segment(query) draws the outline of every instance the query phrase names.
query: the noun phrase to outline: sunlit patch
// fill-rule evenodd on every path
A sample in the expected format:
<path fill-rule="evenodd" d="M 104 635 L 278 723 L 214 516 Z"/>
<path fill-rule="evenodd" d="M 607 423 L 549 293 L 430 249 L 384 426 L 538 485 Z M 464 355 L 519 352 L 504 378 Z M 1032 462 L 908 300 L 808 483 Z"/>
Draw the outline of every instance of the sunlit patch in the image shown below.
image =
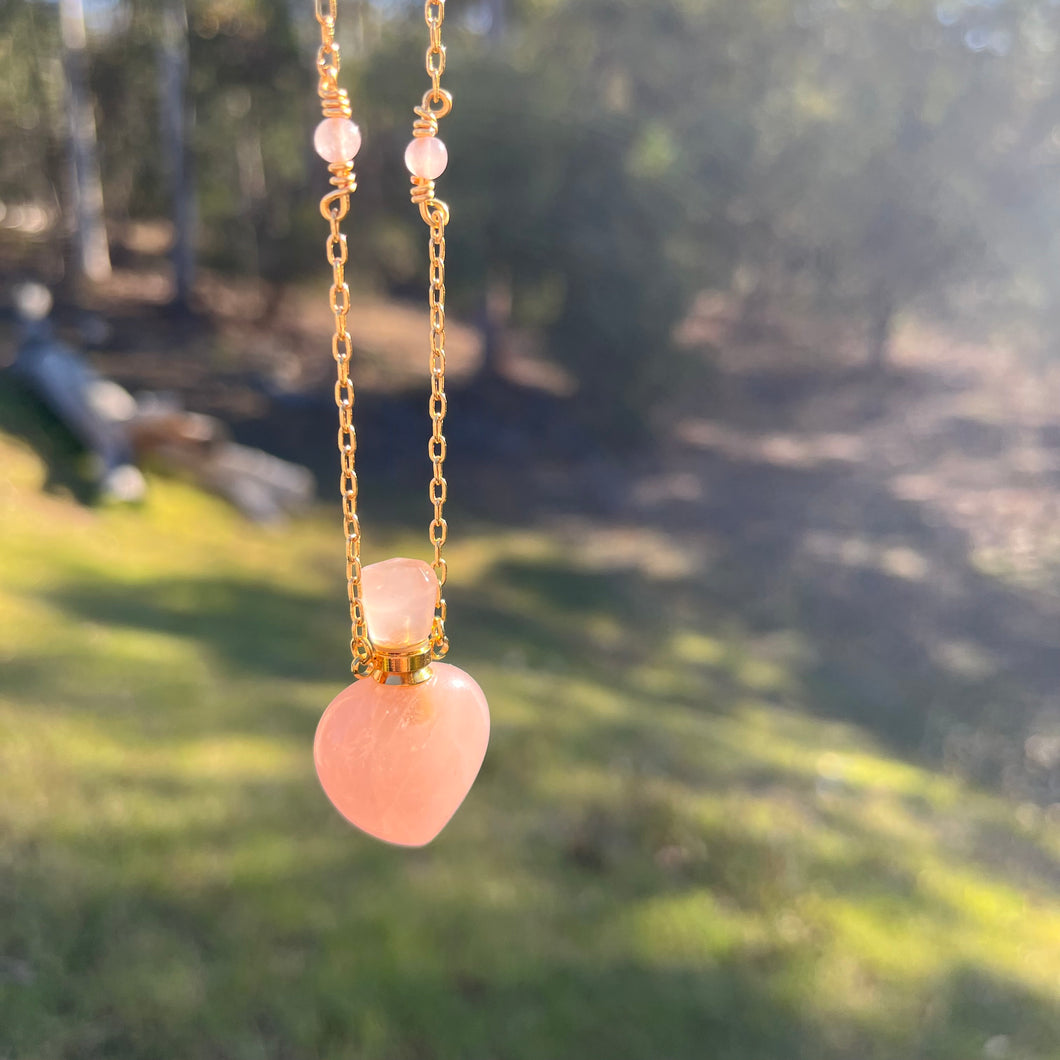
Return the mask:
<path fill-rule="evenodd" d="M 720 904 L 709 890 L 701 889 L 685 893 L 653 897 L 636 904 L 621 914 L 620 923 L 610 929 L 628 938 L 636 955 L 660 966 L 695 965 L 718 960 L 763 936 L 763 928 L 754 918 L 745 916 Z"/>
<path fill-rule="evenodd" d="M 681 440 L 697 448 L 715 451 L 737 459 L 754 461 L 779 466 L 809 468 L 830 462 L 855 463 L 864 460 L 867 454 L 864 438 L 859 435 L 835 432 L 787 434 L 778 433 L 768 434 L 740 430 L 715 421 L 690 419 L 678 425 L 676 433 Z"/>
<path fill-rule="evenodd" d="M 678 633 L 673 639 L 670 646 L 670 653 L 676 661 L 696 664 L 719 665 L 730 649 L 722 639 L 687 630 Z"/>
<path fill-rule="evenodd" d="M 844 536 L 822 531 L 815 531 L 806 535 L 802 546 L 808 555 L 845 566 L 874 569 L 893 577 L 911 581 L 923 581 L 930 572 L 929 562 L 923 554 L 907 546 L 892 545 L 853 535 Z"/>
<path fill-rule="evenodd" d="M 955 639 L 937 640 L 931 647 L 932 658 L 941 666 L 958 677 L 969 680 L 982 680 L 998 672 L 1001 668 L 1001 662 L 996 655 L 983 646 L 970 641 Z"/>
<path fill-rule="evenodd" d="M 673 536 L 654 528 L 640 527 L 590 528 L 578 520 L 568 519 L 556 528 L 566 546 L 569 562 L 581 569 L 594 570 L 636 571 L 655 578 L 674 579 L 687 576 L 701 569 L 702 559 Z"/>

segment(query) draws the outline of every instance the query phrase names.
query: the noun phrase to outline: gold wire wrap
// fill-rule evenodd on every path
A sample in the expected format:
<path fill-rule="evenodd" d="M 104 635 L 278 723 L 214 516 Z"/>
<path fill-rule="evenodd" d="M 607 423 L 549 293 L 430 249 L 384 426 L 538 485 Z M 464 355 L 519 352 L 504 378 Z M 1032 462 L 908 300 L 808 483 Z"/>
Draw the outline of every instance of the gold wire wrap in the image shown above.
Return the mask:
<path fill-rule="evenodd" d="M 331 220 L 336 203 L 346 199 L 346 207 L 342 209 L 342 214 L 340 218 L 345 217 L 348 207 L 348 198 L 357 188 L 356 178 L 351 161 L 345 161 L 329 164 L 329 171 L 332 175 L 330 181 L 336 190 L 325 195 L 321 201 L 321 212 L 325 220 Z"/>
<path fill-rule="evenodd" d="M 322 113 L 325 118 L 345 118 L 349 119 L 352 115 L 352 110 L 346 90 L 339 88 L 325 90 L 318 90 L 322 105 Z"/>
<path fill-rule="evenodd" d="M 410 193 L 412 203 L 417 205 L 424 204 L 430 204 L 435 198 L 435 181 L 414 175 L 411 178 L 411 188 Z M 424 219 L 427 224 L 431 223 L 425 215 Z"/>
<path fill-rule="evenodd" d="M 431 111 L 421 107 L 417 107 L 413 110 L 418 116 L 417 120 L 413 123 L 413 137 L 424 137 L 437 135 L 438 127 L 438 117 Z"/>
<path fill-rule="evenodd" d="M 337 441 L 340 457 L 340 493 L 342 500 L 347 588 L 351 626 L 351 671 L 360 677 L 372 673 L 374 652 L 370 641 L 362 597 L 361 531 L 357 512 L 358 482 L 355 466 L 357 440 L 353 420 L 355 389 L 350 374 L 352 343 L 347 321 L 350 305 L 350 289 L 344 277 L 349 248 L 339 223 L 348 215 L 351 196 L 357 187 L 352 160 L 329 164 L 330 182 L 334 189 L 321 199 L 320 212 L 331 228 L 326 243 L 326 257 L 332 268 L 333 280 L 329 293 L 329 305 L 334 317 L 332 353 L 338 367 L 334 395 L 339 414 Z M 318 90 L 324 118 L 350 118 L 352 113 L 348 95 L 337 83 L 340 66 L 339 48 L 334 38 L 337 0 L 327 0 L 327 11 L 322 8 L 321 0 L 315 0 L 316 17 L 321 29 L 321 45 L 317 56 Z"/>

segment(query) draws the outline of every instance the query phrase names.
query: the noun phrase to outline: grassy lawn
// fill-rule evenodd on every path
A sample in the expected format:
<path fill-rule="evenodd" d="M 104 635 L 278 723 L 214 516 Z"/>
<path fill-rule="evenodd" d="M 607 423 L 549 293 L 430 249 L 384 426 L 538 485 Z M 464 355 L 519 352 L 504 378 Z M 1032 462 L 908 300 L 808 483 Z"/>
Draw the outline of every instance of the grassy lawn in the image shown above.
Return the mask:
<path fill-rule="evenodd" d="M 990 795 L 892 753 L 856 725 L 814 717 L 798 663 L 809 647 L 796 628 L 762 636 L 704 598 L 696 605 L 667 578 L 590 563 L 548 530 L 453 526 L 450 609 L 454 661 L 474 674 L 490 698 L 495 727 L 484 771 L 458 816 L 433 846 L 411 853 L 369 841 L 342 823 L 317 789 L 310 749 L 318 714 L 346 680 L 340 535 L 334 511 L 280 530 L 249 526 L 221 504 L 174 482 L 154 481 L 144 510 L 93 511 L 41 490 L 43 463 L 24 443 L 0 435 L 0 1057 L 234 1060 L 580 1060 L 587 1057 L 806 1060 L 1052 1060 L 1060 1055 L 1060 845 L 1055 814 Z M 419 541 L 369 525 L 369 559 L 424 552 Z"/>

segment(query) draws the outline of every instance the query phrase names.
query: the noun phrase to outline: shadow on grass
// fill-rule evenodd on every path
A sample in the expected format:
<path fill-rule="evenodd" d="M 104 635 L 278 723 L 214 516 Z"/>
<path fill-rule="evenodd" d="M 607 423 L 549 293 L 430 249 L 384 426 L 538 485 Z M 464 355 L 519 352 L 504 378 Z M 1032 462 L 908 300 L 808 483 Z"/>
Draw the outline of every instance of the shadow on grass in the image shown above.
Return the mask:
<path fill-rule="evenodd" d="M 46 468 L 45 491 L 51 493 L 65 492 L 80 504 L 89 504 L 97 498 L 98 486 L 86 469 L 88 455 L 84 448 L 54 414 L 14 376 L 11 370 L 0 370 L 0 428 L 30 445 L 40 457 Z"/>
<path fill-rule="evenodd" d="M 830 384 L 817 375 L 812 386 L 773 393 L 765 405 L 714 408 L 709 430 L 668 447 L 664 460 L 650 454 L 630 462 L 619 477 L 624 506 L 618 513 L 601 514 L 591 500 L 592 460 L 557 465 L 566 482 L 562 500 L 535 515 L 545 525 L 558 512 L 581 521 L 582 553 L 597 533 L 656 531 L 697 562 L 678 580 L 653 577 L 633 562 L 588 575 L 577 561 L 506 565 L 492 574 L 556 621 L 580 651 L 587 637 L 577 631 L 577 618 L 605 612 L 622 624 L 627 653 L 666 651 L 667 638 L 683 625 L 711 635 L 720 627 L 739 626 L 751 647 L 775 635 L 795 635 L 806 647 L 795 668 L 799 686 L 784 699 L 798 709 L 860 724 L 901 754 L 1011 794 L 1048 803 L 1060 794 L 1060 755 L 1041 752 L 1059 720 L 1060 604 L 1047 585 L 1021 587 L 984 572 L 974 560 L 969 534 L 950 519 L 941 471 L 935 495 L 917 501 L 904 496 L 898 480 L 916 473 L 931 483 L 936 465 L 956 453 L 996 464 L 995 486 L 1006 486 L 1006 448 L 1018 444 L 1018 432 L 963 417 L 942 418 L 924 443 L 923 454 L 900 468 L 875 453 L 863 432 L 869 387 L 864 379 L 847 380 L 851 400 L 836 401 L 838 418 L 815 420 L 802 404 Z M 957 383 L 912 372 L 872 395 L 877 417 L 898 418 L 903 401 L 951 396 Z M 598 643 L 586 652 L 587 666 L 602 656 Z M 1038 735 L 1039 754 L 1026 752 Z"/>
<path fill-rule="evenodd" d="M 754 604 L 738 603 L 751 626 L 794 629 L 810 642 L 812 658 L 803 668 L 805 708 L 862 724 L 898 749 L 955 769 L 972 780 L 1049 800 L 1060 780 L 1056 765 L 1043 771 L 1024 758 L 1025 741 L 1056 719 L 1056 676 L 1060 671 L 1060 646 L 1048 630 L 1056 628 L 1057 609 L 1042 598 L 1004 585 L 971 565 L 967 539 L 921 505 L 896 499 L 888 489 L 840 471 L 829 477 L 730 465 L 722 478 L 765 478 L 771 485 L 758 487 L 767 510 L 757 518 L 758 533 L 750 538 L 721 522 L 729 571 L 738 573 L 737 592 Z"/>
<path fill-rule="evenodd" d="M 798 631 L 812 649 L 802 669 L 804 709 L 858 722 L 898 750 L 1022 797 L 1052 802 L 1060 791 L 1060 757 L 1025 755 L 1026 741 L 1060 723 L 1056 678 L 1060 671 L 1060 603 L 1047 578 L 1020 586 L 985 573 L 974 559 L 972 537 L 959 523 L 955 499 L 1034 487 L 1033 477 L 1010 471 L 1025 456 L 1026 428 L 1015 419 L 993 423 L 985 395 L 975 395 L 983 416 L 953 415 L 950 404 L 984 386 L 966 366 L 962 375 L 930 369 L 896 371 L 875 381 L 821 371 L 801 373 L 802 387 L 782 385 L 748 403 L 731 392 L 776 381 L 771 373 L 731 376 L 726 400 L 713 402 L 709 427 L 672 452 L 672 467 L 692 473 L 702 486 L 699 501 L 663 502 L 642 513 L 686 542 L 704 533 L 714 546 L 699 583 L 718 608 L 731 607 L 751 629 Z M 948 463 L 955 454 L 965 462 L 956 474 Z"/>
<path fill-rule="evenodd" d="M 345 638 L 335 619 L 342 617 L 341 602 L 321 595 L 298 593 L 261 582 L 225 577 L 191 578 L 182 577 L 127 586 L 98 580 L 67 584 L 50 596 L 52 602 L 75 616 L 110 627 L 149 631 L 199 643 L 201 650 L 222 661 L 233 674 L 268 675 L 291 679 L 319 679 L 341 653 Z"/>

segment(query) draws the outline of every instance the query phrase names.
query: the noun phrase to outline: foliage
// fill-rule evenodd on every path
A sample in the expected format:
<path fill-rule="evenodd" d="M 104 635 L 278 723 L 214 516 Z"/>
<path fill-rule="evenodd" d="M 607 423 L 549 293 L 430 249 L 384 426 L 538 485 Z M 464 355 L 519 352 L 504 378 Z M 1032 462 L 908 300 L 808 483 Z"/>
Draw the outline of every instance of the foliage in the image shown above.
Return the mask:
<path fill-rule="evenodd" d="M 58 54 L 58 33 L 55 19 L 37 5 L 8 0 L 0 6 L 0 57 L 5 75 L 0 81 L 0 140 L 7 148 L 0 153 L 0 200 L 6 203 L 49 199 L 52 190 L 42 178 L 52 169 L 58 145 L 65 132 L 59 120 L 61 89 L 55 64 Z"/>
<path fill-rule="evenodd" d="M 1058 303 L 1060 193 L 1055 56 L 1060 36 L 1060 7 L 1040 0 L 999 3 L 913 0 L 707 0 L 545 0 L 493 3 L 453 9 L 446 22 L 456 106 L 443 131 L 453 151 L 444 191 L 455 211 L 448 293 L 457 309 L 481 316 L 484 291 L 497 280 L 512 287 L 514 323 L 542 330 L 547 352 L 568 367 L 583 388 L 582 408 L 610 433 L 628 434 L 629 413 L 684 376 L 672 336 L 696 292 L 740 281 L 741 289 L 788 298 L 867 322 L 874 354 L 884 359 L 892 319 L 908 307 L 935 314 L 980 305 L 1007 322 L 1017 307 L 1047 326 Z M 278 0 L 193 0 L 188 4 L 201 248 L 205 261 L 279 282 L 320 267 L 314 201 L 323 177 L 307 146 L 316 108 L 312 89 L 316 23 Z M 366 279 L 406 293 L 423 287 L 422 227 L 408 205 L 401 156 L 414 104 L 427 81 L 417 60 L 425 42 L 418 3 L 344 3 L 344 69 L 365 134 L 356 207 L 355 265 Z M 165 211 L 165 174 L 159 167 L 156 78 L 157 9 L 141 0 L 121 0 L 99 22 L 92 41 L 107 198 L 114 219 Z M 58 88 L 46 85 L 55 45 L 50 8 L 36 3 L 3 5 L 0 37 L 13 61 L 5 88 L 16 122 L 0 127 L 4 150 L 0 181 L 6 195 L 41 196 L 41 177 L 62 188 Z M 502 32 L 485 29 L 488 10 L 506 10 Z"/>
<path fill-rule="evenodd" d="M 1050 287 L 1042 264 L 1058 253 L 1054 227 L 1048 225 L 1033 238 L 1027 228 L 1055 212 L 1053 185 L 1060 158 L 1042 108 L 1054 106 L 1058 88 L 1052 69 L 1058 24 L 1056 10 L 1046 5 L 931 4 L 909 1 L 862 6 L 824 3 L 806 8 L 799 20 L 805 31 L 792 42 L 789 83 L 775 82 L 758 125 L 762 132 L 746 209 L 766 231 L 756 242 L 759 259 L 779 258 L 781 276 L 803 278 L 832 306 L 877 317 L 914 304 L 939 316 L 949 295 L 987 286 L 993 311 L 1020 294 L 1015 280 L 1030 267 Z M 1032 194 L 1012 195 L 1017 184 Z"/>

